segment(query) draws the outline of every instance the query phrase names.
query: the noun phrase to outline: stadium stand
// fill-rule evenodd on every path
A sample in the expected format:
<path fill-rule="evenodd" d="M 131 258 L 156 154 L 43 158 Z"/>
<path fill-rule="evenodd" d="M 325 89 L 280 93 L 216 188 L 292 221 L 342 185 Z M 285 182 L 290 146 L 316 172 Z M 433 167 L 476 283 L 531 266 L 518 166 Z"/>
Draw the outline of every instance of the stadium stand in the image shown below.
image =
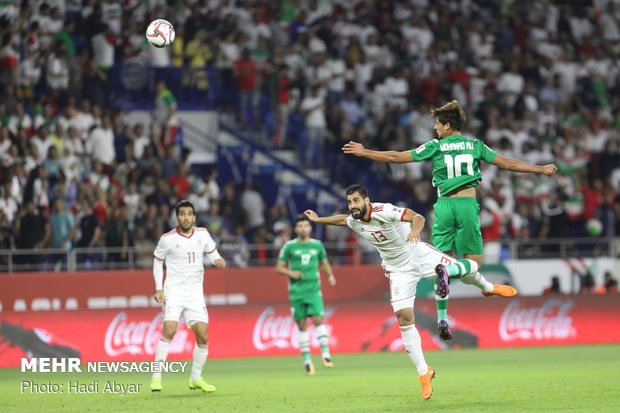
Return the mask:
<path fill-rule="evenodd" d="M 290 150 L 305 169 L 318 171 L 323 183 L 337 189 L 357 181 L 367 186 L 375 198 L 402 203 L 428 216 L 436 197 L 428 164 L 381 165 L 343 155 L 339 147 L 352 138 L 373 148 L 403 150 L 413 148 L 430 138 L 432 125 L 429 108 L 456 97 L 469 114 L 467 131 L 502 153 L 536 163 L 557 162 L 562 176 L 556 180 L 502 173 L 490 166 L 480 189 L 485 240 L 615 236 L 620 233 L 620 9 L 615 1 L 356 1 L 101 1 L 50 0 L 0 3 L 0 99 L 0 249 L 142 246 L 149 249 L 161 233 L 176 225 L 170 209 L 178 199 L 189 197 L 199 208 L 199 222 L 240 252 L 239 245 L 281 243 L 293 211 L 278 202 L 266 180 L 265 191 L 257 191 L 253 177 L 236 182 L 213 165 L 190 165 L 172 109 L 216 110 L 227 129 L 271 150 Z M 146 46 L 144 31 L 149 20 L 164 16 L 176 26 L 176 41 L 164 50 Z M 153 123 L 132 125 L 126 121 L 129 110 L 153 110 Z M 259 248 L 251 250 L 261 259 L 273 258 Z M 323 234 L 341 242 L 347 234 Z M 90 255 L 84 259 L 99 262 L 105 259 Z M 243 266 L 245 253 L 235 258 Z M 121 251 L 113 260 L 127 259 Z M 148 255 L 139 262 L 148 267 Z"/>

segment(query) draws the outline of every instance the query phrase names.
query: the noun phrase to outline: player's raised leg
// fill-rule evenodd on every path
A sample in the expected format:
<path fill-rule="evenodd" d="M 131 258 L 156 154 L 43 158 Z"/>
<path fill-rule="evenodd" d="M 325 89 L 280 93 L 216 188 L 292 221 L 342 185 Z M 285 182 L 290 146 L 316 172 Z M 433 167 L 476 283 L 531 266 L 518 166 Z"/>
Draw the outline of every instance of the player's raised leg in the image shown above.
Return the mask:
<path fill-rule="evenodd" d="M 202 372 L 208 356 L 208 324 L 200 321 L 192 324 L 191 327 L 194 333 L 196 339 L 196 343 L 193 350 L 193 356 L 191 374 L 189 381 L 189 389 L 199 389 L 206 393 L 211 393 L 216 391 L 215 386 L 208 384 L 202 377 Z"/>
<path fill-rule="evenodd" d="M 423 399 L 428 400 L 432 394 L 432 385 L 431 381 L 435 376 L 435 371 L 427 365 L 422 349 L 421 342 L 421 338 L 415 324 L 413 307 L 407 307 L 395 311 L 400 327 L 403 344 L 411 361 L 416 367 L 421 385 L 421 392 Z"/>
<path fill-rule="evenodd" d="M 482 253 L 483 251 L 483 241 L 481 233 L 481 227 L 479 215 L 479 205 L 475 198 L 461 200 L 461 213 L 456 217 L 459 224 L 459 229 L 456 233 L 455 238 L 456 249 L 457 253 L 465 257 L 447 268 L 448 273 L 458 273 L 463 283 L 475 286 L 481 289 L 483 295 L 488 296 L 496 295 L 508 298 L 513 297 L 517 295 L 517 291 L 514 287 L 498 285 L 495 286 L 486 280 L 479 271 L 483 261 Z M 453 268 L 455 266 L 460 268 Z"/>
<path fill-rule="evenodd" d="M 437 278 L 434 282 L 435 301 L 437 313 L 438 323 L 438 328 L 439 336 L 444 340 L 451 340 L 453 337 L 449 327 L 448 316 L 448 308 L 449 294 L 444 297 L 443 298 L 439 296 L 437 288 L 438 288 L 438 282 Z"/>
<path fill-rule="evenodd" d="M 158 392 L 162 390 L 162 378 L 161 371 L 163 363 L 165 362 L 167 358 L 169 345 L 174 337 L 178 325 L 178 321 L 168 320 L 164 320 L 162 334 L 156 348 L 155 361 L 158 362 L 158 371 L 154 372 L 152 376 L 150 387 L 153 392 Z"/>
<path fill-rule="evenodd" d="M 315 333 L 320 346 L 321 347 L 323 363 L 324 366 L 330 368 L 334 367 L 331 357 L 329 346 L 329 334 L 327 328 L 323 322 L 324 321 L 322 316 L 312 316 L 313 322 L 315 326 Z"/>

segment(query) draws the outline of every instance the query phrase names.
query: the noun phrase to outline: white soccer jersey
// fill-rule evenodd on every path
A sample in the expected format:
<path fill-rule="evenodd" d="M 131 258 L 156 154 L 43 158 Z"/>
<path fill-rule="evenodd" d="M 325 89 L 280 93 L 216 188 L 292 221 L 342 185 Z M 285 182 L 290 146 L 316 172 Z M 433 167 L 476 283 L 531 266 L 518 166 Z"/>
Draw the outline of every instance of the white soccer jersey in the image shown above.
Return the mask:
<path fill-rule="evenodd" d="M 346 224 L 361 237 L 373 245 L 379 253 L 382 259 L 384 267 L 388 271 L 398 272 L 410 267 L 412 256 L 412 248 L 413 244 L 407 243 L 406 238 L 403 234 L 401 223 L 407 208 L 401 208 L 389 203 L 372 203 L 368 222 L 362 219 L 356 220 L 351 216 L 347 217 Z"/>
<path fill-rule="evenodd" d="M 164 294 L 167 299 L 198 300 L 203 301 L 203 285 L 204 271 L 203 254 L 217 254 L 216 244 L 206 229 L 201 227 L 194 228 L 191 234 L 187 236 L 181 234 L 178 227 L 161 237 L 154 252 L 155 258 L 164 261 L 166 265 L 166 276 L 164 284 Z"/>

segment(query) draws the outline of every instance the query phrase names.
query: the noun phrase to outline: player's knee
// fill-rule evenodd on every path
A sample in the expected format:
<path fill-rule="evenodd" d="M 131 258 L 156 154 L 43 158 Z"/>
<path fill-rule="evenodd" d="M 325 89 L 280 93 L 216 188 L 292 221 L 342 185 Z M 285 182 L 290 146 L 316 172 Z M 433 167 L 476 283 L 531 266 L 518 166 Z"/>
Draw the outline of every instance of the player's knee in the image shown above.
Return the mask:
<path fill-rule="evenodd" d="M 302 331 L 306 331 L 307 329 L 307 322 L 304 318 L 304 320 L 297 320 L 297 325 L 299 330 Z"/>
<path fill-rule="evenodd" d="M 208 334 L 209 333 L 205 332 L 201 334 L 196 334 L 196 340 L 197 344 L 206 346 L 208 343 Z"/>
<path fill-rule="evenodd" d="M 478 268 L 480 268 L 482 264 L 482 255 L 474 254 L 465 254 L 464 257 L 471 260 L 476 262 L 478 264 Z"/>
<path fill-rule="evenodd" d="M 176 331 L 176 327 L 165 327 L 163 330 L 162 335 L 169 341 L 170 341 L 174 338 Z"/>
<path fill-rule="evenodd" d="M 415 320 L 414 314 L 412 309 L 405 309 L 403 310 L 397 311 L 396 314 L 397 319 L 400 326 L 405 326 L 409 325 L 414 324 Z"/>
<path fill-rule="evenodd" d="M 323 317 L 314 317 L 313 319 L 313 323 L 315 326 L 319 326 L 323 324 L 324 320 Z"/>

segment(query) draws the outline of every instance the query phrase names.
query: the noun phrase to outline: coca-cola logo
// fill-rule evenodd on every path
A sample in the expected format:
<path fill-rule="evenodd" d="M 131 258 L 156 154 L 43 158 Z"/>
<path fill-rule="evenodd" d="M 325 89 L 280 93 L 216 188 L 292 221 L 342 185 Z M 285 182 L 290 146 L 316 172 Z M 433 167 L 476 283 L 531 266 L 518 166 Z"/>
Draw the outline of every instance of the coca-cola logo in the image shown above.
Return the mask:
<path fill-rule="evenodd" d="M 290 316 L 284 316 L 276 315 L 273 307 L 267 307 L 259 316 L 255 324 L 253 331 L 253 343 L 256 349 L 261 351 L 268 350 L 272 348 L 285 349 L 298 347 L 297 338 L 295 332 L 295 324 L 293 320 Z"/>
<path fill-rule="evenodd" d="M 258 317 L 253 330 L 253 343 L 255 348 L 260 351 L 263 351 L 275 348 L 278 349 L 295 349 L 299 347 L 298 340 L 298 332 L 296 324 L 290 315 L 277 315 L 274 308 L 270 306 L 266 308 Z M 312 333 L 313 327 L 309 326 L 308 331 L 312 337 L 311 344 L 312 347 L 318 347 L 318 342 Z M 332 310 L 326 310 L 325 321 L 332 314 Z M 331 333 L 331 327 L 326 323 L 327 330 Z M 330 341 L 335 341 L 335 339 L 330 333 Z"/>
<path fill-rule="evenodd" d="M 139 355 L 154 355 L 157 344 L 161 336 L 162 328 L 162 314 L 160 313 L 151 320 L 128 321 L 126 312 L 119 312 L 110 323 L 106 332 L 104 344 L 106 353 L 110 356 L 119 356 L 124 354 Z M 188 339 L 188 332 L 180 322 L 179 327 L 172 342 L 169 347 L 169 354 L 182 353 L 192 346 Z"/>
<path fill-rule="evenodd" d="M 549 299 L 540 306 L 532 307 L 520 307 L 519 301 L 512 301 L 505 309 L 501 317 L 499 327 L 499 334 L 501 339 L 507 342 L 515 340 L 560 340 L 569 338 L 575 336 L 575 330 L 572 323 L 572 318 L 569 314 L 574 305 L 573 300 Z"/>

